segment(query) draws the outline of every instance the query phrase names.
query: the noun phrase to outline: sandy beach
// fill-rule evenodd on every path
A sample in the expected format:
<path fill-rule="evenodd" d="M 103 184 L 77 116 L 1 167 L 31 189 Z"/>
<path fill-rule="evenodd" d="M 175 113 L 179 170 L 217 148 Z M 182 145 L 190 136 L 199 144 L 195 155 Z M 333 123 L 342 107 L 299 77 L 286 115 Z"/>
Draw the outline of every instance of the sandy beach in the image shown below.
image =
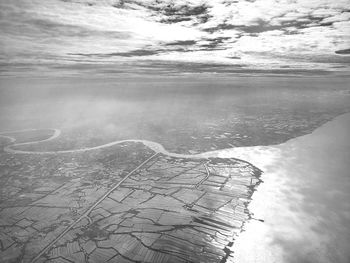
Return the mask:
<path fill-rule="evenodd" d="M 254 147 L 238 148 L 221 152 L 219 156 L 233 156 L 247 160 L 263 170 L 262 180 L 265 182 L 260 185 L 249 206 L 254 218 L 264 220 L 264 222 L 252 219 L 245 227 L 245 231 L 240 235 L 233 248 L 235 262 L 349 262 L 350 256 L 349 246 L 350 242 L 350 209 L 349 205 L 350 195 L 350 179 L 349 175 L 350 167 L 350 113 L 340 116 L 320 127 L 311 134 L 293 139 L 277 146 L 265 147 Z"/>

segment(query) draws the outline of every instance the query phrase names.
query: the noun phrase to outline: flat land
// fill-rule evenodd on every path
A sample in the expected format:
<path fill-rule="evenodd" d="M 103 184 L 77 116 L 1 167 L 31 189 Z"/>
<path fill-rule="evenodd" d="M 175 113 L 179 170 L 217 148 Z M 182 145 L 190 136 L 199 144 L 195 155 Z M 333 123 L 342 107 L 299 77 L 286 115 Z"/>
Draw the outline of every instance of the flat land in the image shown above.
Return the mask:
<path fill-rule="evenodd" d="M 0 213 L 1 217 L 1 258 L 8 262 L 29 262 L 33 260 L 37 262 L 203 262 L 220 262 L 231 255 L 230 248 L 245 222 L 250 216 L 247 206 L 255 188 L 260 182 L 260 170 L 246 162 L 234 159 L 208 158 L 177 158 L 155 153 L 151 151 L 141 144 L 127 143 L 96 151 L 78 153 L 46 155 L 1 153 L 1 167 L 3 174 L 2 200 Z M 19 137 L 24 138 L 20 132 Z"/>
<path fill-rule="evenodd" d="M 260 175 L 268 169 L 267 155 L 251 161 L 247 155 L 217 156 L 229 149 L 246 146 L 266 146 L 279 144 L 312 132 L 318 127 L 339 115 L 350 111 L 350 93 L 347 79 L 316 77 L 251 77 L 211 80 L 206 79 L 145 82 L 114 81 L 51 80 L 8 81 L 0 91 L 0 233 L 0 257 L 3 262 L 165 262 L 231 262 L 235 254 L 234 244 L 248 221 L 263 224 L 264 217 L 253 215 L 248 206 L 257 187 L 261 182 Z"/>

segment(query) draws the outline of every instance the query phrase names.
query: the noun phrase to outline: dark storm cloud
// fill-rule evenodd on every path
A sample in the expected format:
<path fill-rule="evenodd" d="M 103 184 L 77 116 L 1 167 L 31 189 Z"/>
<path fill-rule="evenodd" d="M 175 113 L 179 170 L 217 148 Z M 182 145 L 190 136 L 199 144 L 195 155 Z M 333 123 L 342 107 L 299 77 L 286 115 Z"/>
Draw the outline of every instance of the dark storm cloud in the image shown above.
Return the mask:
<path fill-rule="evenodd" d="M 335 51 L 336 54 L 345 55 L 350 55 L 350 48 L 348 49 L 339 50 Z"/>

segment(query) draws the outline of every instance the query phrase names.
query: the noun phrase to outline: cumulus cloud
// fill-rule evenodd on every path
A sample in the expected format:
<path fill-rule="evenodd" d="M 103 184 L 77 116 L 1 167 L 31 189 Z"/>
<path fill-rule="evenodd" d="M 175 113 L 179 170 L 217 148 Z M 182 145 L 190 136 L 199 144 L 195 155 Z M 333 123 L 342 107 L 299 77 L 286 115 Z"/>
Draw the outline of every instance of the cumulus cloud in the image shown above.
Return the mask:
<path fill-rule="evenodd" d="M 0 57 L 3 68 L 0 74 L 10 74 L 17 71 L 29 72 L 57 70 L 57 66 L 79 73 L 86 64 L 103 65 L 103 71 L 124 72 L 123 67 L 127 65 L 141 71 L 139 65 L 155 66 L 154 61 L 166 62 L 172 65 L 179 63 L 195 63 L 196 67 L 189 67 L 200 72 L 208 63 L 221 65 L 229 71 L 238 67 L 248 70 L 273 70 L 289 68 L 301 70 L 305 69 L 332 70 L 349 67 L 349 62 L 342 57 L 350 45 L 350 11 L 348 7 L 348 0 L 257 0 L 253 1 L 241 0 L 232 1 L 222 0 L 163 0 L 44 0 L 21 0 L 15 1 L 5 0 L 0 2 Z M 183 72 L 186 67 L 172 67 L 171 71 Z"/>

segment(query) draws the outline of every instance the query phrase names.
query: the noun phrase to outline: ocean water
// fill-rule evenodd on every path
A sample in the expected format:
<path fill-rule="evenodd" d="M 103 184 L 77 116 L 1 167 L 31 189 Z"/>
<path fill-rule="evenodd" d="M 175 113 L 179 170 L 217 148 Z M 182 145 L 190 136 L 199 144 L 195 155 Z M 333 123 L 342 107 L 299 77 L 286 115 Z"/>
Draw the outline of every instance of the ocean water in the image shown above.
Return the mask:
<path fill-rule="evenodd" d="M 235 255 L 235 262 L 334 262 L 348 263 L 350 259 L 350 252 L 349 248 L 350 240 L 350 191 L 350 113 L 338 117 L 317 129 L 313 133 L 293 139 L 276 146 L 252 147 L 241 148 L 222 151 L 219 156 L 234 156 L 249 161 L 263 170 L 262 183 L 257 190 L 249 207 L 255 218 L 264 220 L 264 223 L 253 219 L 245 226 L 245 230 L 240 236 L 234 246 Z"/>

